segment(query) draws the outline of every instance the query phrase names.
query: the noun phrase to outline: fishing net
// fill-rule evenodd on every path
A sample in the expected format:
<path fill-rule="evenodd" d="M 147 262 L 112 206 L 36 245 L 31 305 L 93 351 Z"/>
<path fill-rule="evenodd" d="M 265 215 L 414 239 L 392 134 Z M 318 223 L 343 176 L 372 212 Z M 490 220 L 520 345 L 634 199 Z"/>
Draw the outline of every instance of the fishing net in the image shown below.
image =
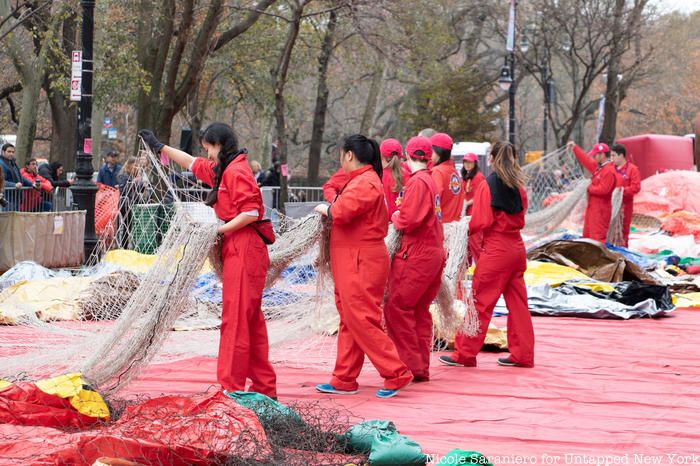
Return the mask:
<path fill-rule="evenodd" d="M 527 180 L 526 188 L 529 204 L 523 231 L 524 240 L 528 246 L 545 241 L 567 231 L 580 233 L 583 226 L 587 200 L 587 190 L 590 185 L 590 175 L 579 163 L 572 151 L 562 147 L 523 167 Z M 616 188 L 611 198 L 612 208 L 607 242 L 620 246 L 623 242 L 623 205 L 622 188 Z"/>

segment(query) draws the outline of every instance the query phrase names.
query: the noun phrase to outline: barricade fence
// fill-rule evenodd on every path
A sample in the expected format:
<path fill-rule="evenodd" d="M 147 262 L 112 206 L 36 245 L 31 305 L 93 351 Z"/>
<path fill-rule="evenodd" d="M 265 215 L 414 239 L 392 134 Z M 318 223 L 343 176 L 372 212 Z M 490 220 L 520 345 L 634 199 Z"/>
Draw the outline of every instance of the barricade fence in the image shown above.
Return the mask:
<path fill-rule="evenodd" d="M 0 211 L 9 212 L 13 211 L 20 212 L 58 212 L 63 211 L 76 210 L 73 201 L 73 197 L 69 188 L 55 188 L 51 191 L 46 191 L 40 188 L 30 187 L 6 187 L 2 195 L 2 201 L 0 201 Z"/>

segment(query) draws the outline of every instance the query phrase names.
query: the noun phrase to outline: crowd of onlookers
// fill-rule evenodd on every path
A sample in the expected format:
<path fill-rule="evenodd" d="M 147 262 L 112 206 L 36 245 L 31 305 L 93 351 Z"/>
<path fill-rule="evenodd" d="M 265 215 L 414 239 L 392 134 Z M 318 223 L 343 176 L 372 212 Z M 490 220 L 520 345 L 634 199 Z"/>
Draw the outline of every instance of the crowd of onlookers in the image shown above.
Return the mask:
<path fill-rule="evenodd" d="M 18 166 L 15 155 L 16 150 L 14 145 L 7 143 L 2 146 L 0 157 L 0 210 L 7 211 L 42 212 L 50 211 L 54 208 L 52 204 L 54 188 L 67 188 L 73 183 L 65 178 L 62 164 L 57 161 L 49 163 L 45 162 L 40 164 L 36 158 L 28 158 L 22 168 Z"/>

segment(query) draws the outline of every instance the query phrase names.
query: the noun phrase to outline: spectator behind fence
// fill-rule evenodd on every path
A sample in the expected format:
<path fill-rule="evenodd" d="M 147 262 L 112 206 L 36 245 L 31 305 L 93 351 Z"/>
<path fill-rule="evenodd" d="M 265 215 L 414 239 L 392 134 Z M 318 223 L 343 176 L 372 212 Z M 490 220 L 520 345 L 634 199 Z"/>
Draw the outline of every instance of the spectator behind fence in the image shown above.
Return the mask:
<path fill-rule="evenodd" d="M 65 188 L 70 187 L 72 183 L 66 179 L 62 177 L 64 171 L 62 163 L 58 161 L 54 161 L 48 164 L 43 164 L 39 167 L 38 171 L 39 175 L 46 179 L 51 183 L 54 188 L 61 187 Z"/>
<path fill-rule="evenodd" d="M 27 212 L 50 212 L 52 209 L 52 204 L 49 199 L 53 189 L 51 182 L 38 174 L 38 163 L 35 158 L 31 158 L 26 161 L 25 166 L 20 172 L 22 177 L 32 182 L 33 189 L 25 190 L 22 197 L 21 210 Z"/>
<path fill-rule="evenodd" d="M 7 211 L 19 210 L 20 198 L 20 192 L 15 188 L 28 187 L 32 187 L 34 183 L 22 177 L 19 167 L 17 165 L 15 157 L 15 146 L 9 143 L 2 145 L 2 152 L 0 155 L 0 165 L 2 169 L 7 189 L 4 193 L 5 197 L 9 204 L 6 208 Z"/>
<path fill-rule="evenodd" d="M 0 170 L 0 211 L 1 211 L 9 205 L 8 201 L 5 199 L 4 194 L 5 185 L 4 180 L 4 170 Z"/>
<path fill-rule="evenodd" d="M 105 157 L 105 162 L 98 172 L 97 182 L 107 185 L 111 187 L 115 187 L 119 184 L 118 177 L 122 171 L 122 165 L 118 163 L 119 157 L 119 153 L 114 150 L 110 150 Z"/>
<path fill-rule="evenodd" d="M 265 176 L 265 172 L 263 172 L 261 165 L 258 161 L 254 160 L 251 160 L 250 163 L 251 168 L 255 179 L 258 186 L 262 186 L 261 185 L 264 180 Z"/>
<path fill-rule="evenodd" d="M 274 164 L 265 174 L 264 179 L 261 184 L 263 186 L 276 187 L 280 187 L 280 180 L 281 166 L 280 162 L 274 162 Z"/>
<path fill-rule="evenodd" d="M 119 203 L 122 222 L 118 230 L 118 238 L 119 247 L 124 248 L 129 248 L 131 244 L 132 220 L 132 209 L 134 205 L 146 203 L 148 195 L 148 186 L 144 181 L 142 175 L 142 167 L 140 159 L 132 156 L 128 158 L 117 177 L 117 186 L 120 192 L 120 199 Z"/>

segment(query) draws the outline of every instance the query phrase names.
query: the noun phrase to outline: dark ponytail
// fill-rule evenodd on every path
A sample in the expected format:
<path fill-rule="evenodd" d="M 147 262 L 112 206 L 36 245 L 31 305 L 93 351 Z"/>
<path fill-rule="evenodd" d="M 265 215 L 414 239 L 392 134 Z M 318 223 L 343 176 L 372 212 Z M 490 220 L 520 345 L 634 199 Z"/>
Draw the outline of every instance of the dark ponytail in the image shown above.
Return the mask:
<path fill-rule="evenodd" d="M 364 164 L 370 164 L 381 180 L 383 170 L 381 160 L 379 145 L 376 140 L 368 138 L 359 134 L 355 134 L 346 138 L 343 144 L 343 149 L 345 152 L 350 151 L 354 153 L 358 161 Z"/>
<path fill-rule="evenodd" d="M 218 164 L 214 167 L 215 175 L 215 183 L 205 201 L 205 205 L 212 206 L 218 201 L 218 192 L 222 175 L 229 164 L 239 155 L 248 152 L 245 148 L 239 150 L 238 145 L 238 141 L 233 130 L 229 125 L 222 123 L 211 123 L 201 135 L 201 140 L 213 145 L 220 145 L 221 147 L 218 157 Z"/>

